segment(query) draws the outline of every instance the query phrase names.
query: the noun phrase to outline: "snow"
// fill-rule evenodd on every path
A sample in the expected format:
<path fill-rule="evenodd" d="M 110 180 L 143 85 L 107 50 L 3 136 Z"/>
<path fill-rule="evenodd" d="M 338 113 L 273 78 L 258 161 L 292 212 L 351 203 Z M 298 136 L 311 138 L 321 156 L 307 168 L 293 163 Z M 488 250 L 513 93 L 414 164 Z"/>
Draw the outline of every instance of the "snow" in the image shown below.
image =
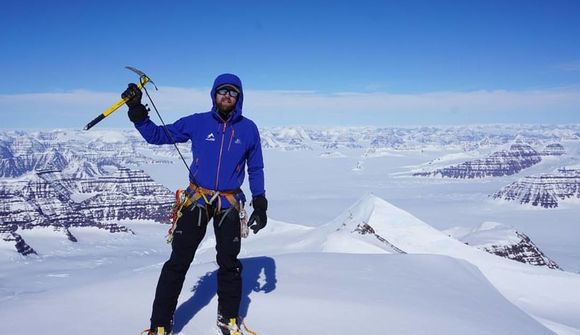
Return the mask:
<path fill-rule="evenodd" d="M 242 311 L 250 327 L 262 333 L 294 334 L 297 327 L 311 333 L 332 333 L 341 334 L 378 332 L 386 323 L 392 332 L 399 334 L 416 334 L 427 328 L 433 334 L 552 334 L 549 328 L 562 334 L 572 334 L 580 328 L 580 275 L 530 266 L 491 255 L 457 241 L 408 213 L 371 194 L 364 196 L 335 219 L 317 228 L 285 223 L 272 219 L 264 230 L 244 241 L 242 253 L 245 283 Z M 146 326 L 154 288 L 162 264 L 170 249 L 163 245 L 164 225 L 142 222 L 128 225 L 136 234 L 110 234 L 97 229 L 78 229 L 73 232 L 80 242 L 75 247 L 54 245 L 50 254 L 30 263 L 12 264 L 0 279 L 13 289 L 3 293 L 0 321 L 17 323 L 21 333 L 33 333 L 56 328 L 89 335 L 102 333 L 103 319 L 115 325 L 115 332 L 134 332 Z M 176 327 L 184 334 L 211 334 L 216 310 L 214 250 L 211 227 L 189 273 L 176 313 Z M 408 254 L 395 253 L 385 245 L 374 243 L 372 236 L 352 232 L 361 223 L 368 223 L 375 231 Z M 31 281 L 25 284 L 6 274 L 16 273 L 27 274 Z M 50 230 L 36 232 L 30 231 L 27 238 L 37 235 L 53 235 Z M 30 315 L 43 315 L 32 323 L 24 321 Z M 63 324 L 59 314 L 77 322 Z M 295 320 L 291 326 L 279 327 L 289 319 Z"/>
<path fill-rule="evenodd" d="M 315 334 L 361 334 L 382 331 L 387 325 L 390 332 L 398 334 L 418 334 L 429 328 L 429 334 L 552 334 L 547 329 L 510 303 L 494 289 L 473 265 L 449 257 L 424 255 L 360 255 L 303 253 L 282 255 L 274 257 L 258 256 L 243 259 L 245 281 L 242 305 L 242 311 L 247 311 L 247 326 L 263 334 L 290 335 L 299 331 Z M 17 301 L 11 301 L 10 308 L 4 310 L 0 319 L 18 325 L 18 332 L 24 334 L 45 332 L 50 329 L 82 334 L 100 334 L 112 326 L 115 333 L 137 333 L 146 323 L 159 266 L 133 270 L 122 270 L 101 280 L 68 288 L 56 289 L 22 297 Z M 182 334 L 215 334 L 213 328 L 217 305 L 215 280 L 216 266 L 211 262 L 192 267 L 179 302 L 176 314 L 176 329 Z M 30 315 L 36 315 L 35 322 L 26 322 Z M 344 264 L 349 264 L 349 272 L 344 272 Z"/>
<path fill-rule="evenodd" d="M 534 267 L 498 257 L 468 246 L 436 230 L 408 213 L 404 212 L 380 199 L 374 198 L 375 206 L 375 215 L 368 221 L 379 234 L 383 233 L 388 236 L 393 244 L 409 253 L 440 254 L 466 260 L 477 266 L 499 291 L 511 301 L 530 314 L 557 322 L 566 325 L 580 328 L 580 321 L 577 317 L 580 313 L 580 275 L 567 272 L 551 270 L 539 267 Z M 545 287 L 551 287 L 548 292 Z"/>
<path fill-rule="evenodd" d="M 574 201 L 556 210 L 531 209 L 490 199 L 489 195 L 525 175 L 550 172 L 559 167 L 577 167 L 580 141 L 563 143 L 569 155 L 551 158 L 517 175 L 481 180 L 459 180 L 408 177 L 409 169 L 434 164 L 445 164 L 488 153 L 483 151 L 459 152 L 460 144 L 454 142 L 447 151 L 445 145 L 424 144 L 410 145 L 434 150 L 406 150 L 384 149 L 386 156 L 364 157 L 365 149 L 352 149 L 340 146 L 341 159 L 329 159 L 303 128 L 293 128 L 272 133 L 271 139 L 277 146 L 298 138 L 316 150 L 265 150 L 266 185 L 270 206 L 268 227 L 243 241 L 240 256 L 245 267 L 242 314 L 247 316 L 247 324 L 259 334 L 367 334 L 387 331 L 394 334 L 580 334 L 580 247 L 578 240 L 580 207 Z M 135 233 L 109 233 L 101 229 L 70 228 L 78 243 L 70 242 L 62 232 L 46 229 L 16 231 L 39 252 L 39 256 L 20 257 L 6 246 L 12 242 L 0 243 L 0 322 L 18 334 L 48 333 L 99 334 L 106 332 L 136 334 L 147 327 L 155 288 L 161 267 L 171 251 L 164 238 L 168 225 L 139 221 L 120 221 Z M 176 311 L 176 327 L 180 334 L 215 334 L 216 288 L 215 240 L 210 226 L 188 274 Z M 520 263 L 489 254 L 449 236 L 465 236 L 474 231 L 493 234 L 512 228 L 527 234 L 548 256 L 556 260 L 566 271 L 552 270 Z M 172 189 L 185 186 L 186 176 L 182 163 L 177 160 L 175 164 L 148 165 L 141 167 L 157 181 Z M 101 142 L 106 136 L 110 144 L 133 135 L 104 133 L 79 133 L 84 140 Z M 354 231 L 363 224 L 371 225 L 377 236 Z M 336 129 L 327 135 L 335 138 L 347 136 L 348 130 Z M 494 151 L 500 147 L 491 145 L 484 150 Z"/>
<path fill-rule="evenodd" d="M 326 158 L 330 159 L 337 158 L 343 158 L 347 157 L 347 156 L 338 151 L 326 151 L 328 152 L 324 152 L 319 156 L 322 158 Z"/>
<path fill-rule="evenodd" d="M 82 132 L 85 136 L 89 137 L 96 142 L 105 143 L 110 143 L 123 142 L 127 140 L 127 136 L 123 132 L 115 130 L 93 130 L 90 132 Z"/>
<path fill-rule="evenodd" d="M 490 247 L 494 245 L 512 245 L 521 241 L 521 237 L 517 236 L 513 228 L 497 222 L 483 222 L 479 227 L 462 236 L 454 236 L 462 241 L 475 246 L 484 247 Z"/>
<path fill-rule="evenodd" d="M 363 157 L 367 158 L 388 157 L 400 157 L 401 155 L 394 150 L 385 148 L 373 148 L 368 150 L 364 153 Z"/>
<path fill-rule="evenodd" d="M 91 192 L 83 193 L 77 192 L 79 193 L 71 193 L 70 195 L 70 199 L 75 202 L 78 203 L 79 203 L 88 199 L 92 198 L 92 197 L 97 195 L 101 193 L 97 192 Z"/>

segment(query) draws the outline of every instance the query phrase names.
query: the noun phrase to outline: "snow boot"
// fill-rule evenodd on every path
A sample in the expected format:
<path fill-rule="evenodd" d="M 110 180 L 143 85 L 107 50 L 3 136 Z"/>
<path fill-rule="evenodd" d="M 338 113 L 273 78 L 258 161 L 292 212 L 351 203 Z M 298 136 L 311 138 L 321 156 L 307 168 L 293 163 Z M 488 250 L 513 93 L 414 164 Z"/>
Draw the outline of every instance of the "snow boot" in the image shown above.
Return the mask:
<path fill-rule="evenodd" d="M 218 325 L 218 335 L 257 335 L 257 333 L 247 327 L 243 319 L 239 318 L 230 318 L 229 320 L 225 318 L 218 314 L 217 327 Z"/>
<path fill-rule="evenodd" d="M 218 314 L 217 323 L 218 328 L 222 335 L 243 335 L 239 327 L 237 318 L 233 318 L 227 319 Z"/>
<path fill-rule="evenodd" d="M 158 327 L 151 329 L 147 329 L 142 332 L 141 335 L 172 335 L 172 332 L 165 329 L 165 327 Z"/>

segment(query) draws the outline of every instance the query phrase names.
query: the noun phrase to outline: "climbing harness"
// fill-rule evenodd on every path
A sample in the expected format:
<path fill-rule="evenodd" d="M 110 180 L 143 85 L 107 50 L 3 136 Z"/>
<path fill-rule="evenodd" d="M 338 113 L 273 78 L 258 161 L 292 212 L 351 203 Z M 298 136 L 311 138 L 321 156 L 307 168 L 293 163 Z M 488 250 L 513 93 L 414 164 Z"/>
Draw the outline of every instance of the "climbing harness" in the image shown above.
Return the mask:
<path fill-rule="evenodd" d="M 241 200 L 237 200 L 236 195 L 242 192 L 240 189 L 229 191 L 218 191 L 205 188 L 190 182 L 190 185 L 185 189 L 178 189 L 175 194 L 175 202 L 172 207 L 170 214 L 170 220 L 172 225 L 168 232 L 167 239 L 167 243 L 172 243 L 174 232 L 177 226 L 177 222 L 182 215 L 182 210 L 188 208 L 193 211 L 196 207 L 207 211 L 207 205 L 214 206 L 215 215 L 222 213 L 222 196 L 230 203 L 230 207 L 225 210 L 217 226 L 220 227 L 227 216 L 232 209 L 237 210 L 239 214 L 241 238 L 245 238 L 249 236 L 247 213 Z M 198 226 L 201 226 L 201 212 L 198 218 Z M 200 204 L 200 199 L 203 199 L 204 204 Z"/>

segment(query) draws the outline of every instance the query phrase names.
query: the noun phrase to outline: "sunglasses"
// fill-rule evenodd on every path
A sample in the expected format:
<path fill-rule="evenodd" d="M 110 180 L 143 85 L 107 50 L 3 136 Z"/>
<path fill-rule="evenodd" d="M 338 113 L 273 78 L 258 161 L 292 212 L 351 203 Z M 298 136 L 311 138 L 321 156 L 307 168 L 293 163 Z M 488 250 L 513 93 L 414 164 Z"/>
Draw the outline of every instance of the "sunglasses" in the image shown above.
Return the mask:
<path fill-rule="evenodd" d="M 217 94 L 222 95 L 222 96 L 227 94 L 226 93 L 230 95 L 230 97 L 234 97 L 234 98 L 238 97 L 239 94 L 240 93 L 232 89 L 228 88 L 223 88 L 218 90 L 217 89 Z"/>

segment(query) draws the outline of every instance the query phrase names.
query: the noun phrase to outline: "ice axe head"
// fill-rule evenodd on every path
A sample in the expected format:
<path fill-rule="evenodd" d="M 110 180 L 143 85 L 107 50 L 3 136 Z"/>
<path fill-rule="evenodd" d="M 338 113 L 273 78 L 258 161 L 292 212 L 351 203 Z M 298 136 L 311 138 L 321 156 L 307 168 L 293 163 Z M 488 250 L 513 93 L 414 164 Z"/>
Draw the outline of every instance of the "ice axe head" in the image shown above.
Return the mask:
<path fill-rule="evenodd" d="M 157 91 L 158 89 L 154 82 L 142 71 L 136 68 L 129 66 L 125 66 L 127 69 L 134 72 L 138 75 L 139 75 L 140 81 L 140 85 L 138 86 L 144 87 L 144 85 L 148 82 L 150 82 L 154 86 Z"/>

